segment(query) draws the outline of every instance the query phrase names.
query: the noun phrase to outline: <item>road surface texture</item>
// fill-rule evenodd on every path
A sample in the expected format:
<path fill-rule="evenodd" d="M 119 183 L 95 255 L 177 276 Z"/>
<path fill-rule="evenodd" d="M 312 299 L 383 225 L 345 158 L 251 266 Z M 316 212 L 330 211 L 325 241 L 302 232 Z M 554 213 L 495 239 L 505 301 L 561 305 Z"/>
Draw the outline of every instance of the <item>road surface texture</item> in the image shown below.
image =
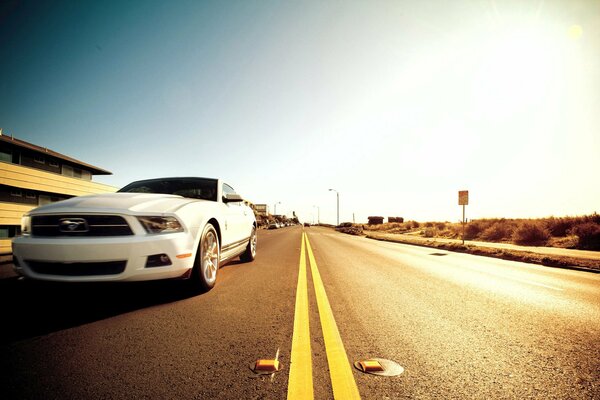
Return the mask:
<path fill-rule="evenodd" d="M 259 232 L 258 256 L 253 263 L 232 263 L 220 269 L 217 286 L 207 294 L 185 297 L 178 282 L 133 284 L 73 285 L 39 284 L 11 279 L 0 280 L 3 322 L 0 331 L 0 399 L 296 399 L 300 398 L 331 399 L 600 399 L 600 274 L 557 269 L 350 236 L 325 228 L 292 227 Z M 404 373 L 393 377 L 362 374 L 351 365 L 356 361 L 375 357 L 392 360 L 404 367 Z M 250 370 L 255 360 L 279 358 L 283 369 L 273 375 L 256 375 Z"/>

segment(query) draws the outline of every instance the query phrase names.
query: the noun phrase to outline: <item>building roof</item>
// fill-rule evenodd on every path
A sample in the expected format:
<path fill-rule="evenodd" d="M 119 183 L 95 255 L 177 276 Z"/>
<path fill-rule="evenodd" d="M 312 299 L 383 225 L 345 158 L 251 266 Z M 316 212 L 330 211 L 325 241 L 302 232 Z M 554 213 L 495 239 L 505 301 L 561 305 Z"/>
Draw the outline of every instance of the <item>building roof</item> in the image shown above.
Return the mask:
<path fill-rule="evenodd" d="M 92 175 L 112 175 L 112 172 L 106 170 L 81 161 L 51 150 L 50 149 L 32 144 L 14 137 L 5 135 L 0 130 L 0 141 L 8 143 L 16 146 L 34 151 L 43 154 L 52 156 L 84 168 L 90 171 Z"/>

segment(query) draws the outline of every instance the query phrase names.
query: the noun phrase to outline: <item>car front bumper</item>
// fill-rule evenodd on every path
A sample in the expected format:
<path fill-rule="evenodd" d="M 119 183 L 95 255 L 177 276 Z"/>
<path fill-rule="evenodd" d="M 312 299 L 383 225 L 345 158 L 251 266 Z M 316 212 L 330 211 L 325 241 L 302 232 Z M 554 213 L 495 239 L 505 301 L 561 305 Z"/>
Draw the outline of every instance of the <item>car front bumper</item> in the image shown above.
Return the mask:
<path fill-rule="evenodd" d="M 54 238 L 20 237 L 13 240 L 13 255 L 16 272 L 28 278 L 53 281 L 72 282 L 127 281 L 138 281 L 179 278 L 187 277 L 193 267 L 195 255 L 195 244 L 189 234 L 183 232 L 170 234 L 101 238 L 66 237 Z M 151 255 L 160 258 L 161 255 L 167 255 L 171 264 L 162 266 L 148 266 L 148 259 Z"/>

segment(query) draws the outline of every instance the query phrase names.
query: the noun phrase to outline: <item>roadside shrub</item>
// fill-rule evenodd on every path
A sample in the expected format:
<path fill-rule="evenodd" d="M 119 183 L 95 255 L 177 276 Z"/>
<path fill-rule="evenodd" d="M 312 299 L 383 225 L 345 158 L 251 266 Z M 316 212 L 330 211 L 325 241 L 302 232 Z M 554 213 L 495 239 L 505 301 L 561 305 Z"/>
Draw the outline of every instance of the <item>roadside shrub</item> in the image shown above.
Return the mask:
<path fill-rule="evenodd" d="M 421 232 L 422 236 L 426 237 L 427 238 L 431 238 L 435 236 L 435 230 L 432 228 L 426 228 Z"/>
<path fill-rule="evenodd" d="M 499 241 L 512 238 L 513 232 L 513 227 L 508 222 L 504 221 L 497 221 L 483 231 L 480 236 L 481 240 L 492 241 Z"/>
<path fill-rule="evenodd" d="M 565 237 L 568 233 L 573 227 L 576 223 L 576 219 L 572 218 L 555 218 L 553 217 L 546 220 L 546 224 L 548 229 L 552 236 L 559 237 Z"/>
<path fill-rule="evenodd" d="M 462 224 L 458 223 L 452 223 L 447 225 L 447 230 L 451 232 L 449 237 L 455 237 L 457 238 L 462 237 Z"/>
<path fill-rule="evenodd" d="M 479 221 L 473 221 L 469 223 L 466 224 L 465 231 L 465 239 L 470 240 L 477 239 L 484 229 L 484 226 L 482 222 L 478 220 Z M 462 235 L 462 226 L 460 226 L 461 232 L 460 234 Z"/>
<path fill-rule="evenodd" d="M 362 227 L 359 225 L 355 225 L 351 224 L 349 225 L 341 226 L 341 225 L 335 228 L 337 231 L 348 234 L 353 235 L 362 235 L 363 231 Z"/>
<path fill-rule="evenodd" d="M 363 225 L 363 229 L 371 231 L 387 231 L 403 227 L 401 223 L 384 223 L 382 224 L 373 224 Z"/>
<path fill-rule="evenodd" d="M 442 231 L 446 229 L 446 223 L 442 222 L 439 222 L 435 224 L 436 229 L 440 231 Z"/>
<path fill-rule="evenodd" d="M 416 221 L 409 221 L 408 223 L 410 224 L 411 228 L 416 229 L 414 228 L 418 228 L 420 227 L 420 223 Z"/>
<path fill-rule="evenodd" d="M 410 226 L 408 226 L 405 224 L 397 224 L 399 225 L 395 228 L 391 230 L 394 232 L 405 232 L 410 229 Z"/>
<path fill-rule="evenodd" d="M 448 224 L 444 230 L 438 231 L 438 237 L 449 238 L 457 238 L 461 237 L 462 233 L 462 230 L 456 229 L 454 225 L 452 224 Z"/>
<path fill-rule="evenodd" d="M 427 222 L 423 225 L 427 228 L 432 228 L 434 226 L 433 222 Z"/>
<path fill-rule="evenodd" d="M 550 234 L 546 227 L 540 222 L 524 221 L 517 227 L 513 234 L 513 241 L 518 244 L 527 245 L 543 245 L 547 242 L 550 237 Z"/>
<path fill-rule="evenodd" d="M 591 222 L 600 225 L 600 214 L 599 214 L 595 212 L 593 214 L 586 217 L 587 222 Z"/>
<path fill-rule="evenodd" d="M 374 231 L 378 231 L 382 230 L 383 226 L 381 225 L 363 224 L 363 229 L 365 230 Z"/>
<path fill-rule="evenodd" d="M 577 246 L 579 249 L 596 250 L 600 250 L 600 225 L 592 222 L 587 222 L 576 225 L 572 230 L 572 233 L 578 237 L 578 242 Z"/>
<path fill-rule="evenodd" d="M 409 229 L 405 226 L 401 225 L 399 227 L 393 228 L 387 231 L 389 233 L 404 233 Z"/>

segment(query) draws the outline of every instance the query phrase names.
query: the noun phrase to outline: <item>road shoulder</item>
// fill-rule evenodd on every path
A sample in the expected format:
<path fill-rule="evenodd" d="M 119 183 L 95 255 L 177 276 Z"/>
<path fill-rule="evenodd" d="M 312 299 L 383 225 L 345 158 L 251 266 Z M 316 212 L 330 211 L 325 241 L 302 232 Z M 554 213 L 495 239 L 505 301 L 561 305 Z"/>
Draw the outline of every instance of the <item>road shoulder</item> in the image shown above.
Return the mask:
<path fill-rule="evenodd" d="M 502 246 L 494 247 L 494 243 L 486 243 L 484 246 L 467 242 L 463 245 L 460 241 L 455 242 L 441 241 L 434 238 L 406 237 L 407 235 L 392 234 L 377 232 L 364 232 L 367 238 L 384 241 L 414 245 L 470 254 L 499 258 L 513 261 L 517 261 L 537 264 L 547 266 L 586 271 L 591 272 L 600 273 L 600 251 L 596 260 L 589 257 L 580 257 L 551 254 L 551 252 L 545 253 L 536 248 L 536 252 L 519 249 L 514 249 L 502 248 Z"/>

